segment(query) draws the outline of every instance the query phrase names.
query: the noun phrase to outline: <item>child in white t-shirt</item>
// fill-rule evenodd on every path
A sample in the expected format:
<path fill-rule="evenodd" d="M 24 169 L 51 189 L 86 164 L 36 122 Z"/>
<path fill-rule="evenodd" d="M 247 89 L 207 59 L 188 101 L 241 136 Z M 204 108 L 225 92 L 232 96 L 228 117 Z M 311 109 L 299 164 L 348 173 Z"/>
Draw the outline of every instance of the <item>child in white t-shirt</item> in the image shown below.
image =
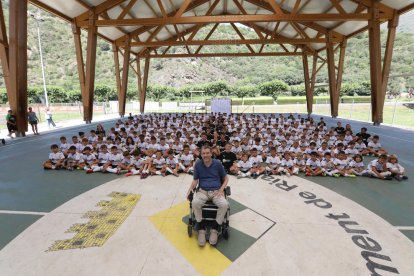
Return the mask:
<path fill-rule="evenodd" d="M 123 156 L 122 154 L 118 152 L 118 147 L 114 145 L 111 147 L 111 151 L 108 157 L 108 161 L 103 167 L 104 170 L 102 171 L 106 171 L 111 173 L 118 174 L 120 170 L 119 171 L 118 166 L 121 162 L 123 158 Z"/>
<path fill-rule="evenodd" d="M 149 172 L 148 169 L 148 165 L 145 161 L 145 158 L 142 157 L 142 154 L 140 150 L 136 150 L 132 152 L 133 157 L 132 162 L 130 170 L 131 171 L 126 174 L 127 178 L 129 176 L 136 175 L 140 174 L 142 179 L 147 177 Z"/>
<path fill-rule="evenodd" d="M 372 155 L 379 156 L 385 154 L 386 156 L 387 152 L 385 149 L 384 149 L 379 141 L 379 137 L 378 135 L 374 135 L 371 142 L 368 143 L 367 148 L 370 154 Z"/>
<path fill-rule="evenodd" d="M 251 151 L 251 155 L 249 158 L 249 160 L 252 164 L 252 170 L 251 168 L 252 177 L 256 177 L 263 173 L 265 170 L 265 169 L 262 165 L 263 160 L 261 155 L 259 155 L 257 150 L 254 146 Z"/>
<path fill-rule="evenodd" d="M 349 172 L 349 160 L 346 155 L 344 151 L 340 151 L 334 161 L 335 166 L 338 171 L 337 173 L 332 176 L 338 177 L 341 176 L 351 177 L 355 177 L 355 175 L 350 173 Z"/>
<path fill-rule="evenodd" d="M 189 145 L 185 145 L 183 149 L 183 153 L 179 156 L 179 168 L 185 173 L 192 174 L 194 170 L 193 165 L 194 161 L 194 157 L 190 152 L 190 147 Z"/>
<path fill-rule="evenodd" d="M 180 170 L 178 158 L 175 156 L 174 155 L 174 150 L 170 149 L 168 152 L 168 156 L 166 159 L 166 171 L 167 175 L 168 173 L 172 174 L 177 177 L 179 176 L 178 173 L 179 168 Z"/>
<path fill-rule="evenodd" d="M 270 157 L 269 155 L 266 159 L 266 168 L 265 168 L 267 175 L 275 175 L 280 174 L 279 169 L 280 164 L 281 166 L 281 161 L 277 154 L 276 149 L 277 148 L 273 147 L 271 148 L 270 149 Z"/>
<path fill-rule="evenodd" d="M 398 163 L 398 157 L 395 155 L 391 155 L 390 157 L 389 155 L 387 166 L 388 169 L 391 173 L 394 178 L 399 181 L 403 180 L 407 180 L 408 178 L 405 174 L 405 168 Z"/>
<path fill-rule="evenodd" d="M 160 175 L 165 176 L 166 170 L 166 160 L 163 158 L 162 153 L 159 149 L 155 154 L 155 158 L 153 159 L 152 160 L 150 170 L 151 175 Z"/>
<path fill-rule="evenodd" d="M 377 178 L 384 180 L 392 180 L 391 172 L 388 170 L 387 165 L 387 155 L 380 155 L 378 158 L 372 161 L 368 164 L 367 173 L 362 175 L 367 176 L 369 176 Z"/>
<path fill-rule="evenodd" d="M 306 176 L 321 176 L 325 173 L 324 172 L 322 169 L 321 164 L 318 158 L 319 156 L 317 152 L 315 151 L 314 151 L 310 153 L 310 158 L 307 160 L 306 165 Z"/>
<path fill-rule="evenodd" d="M 291 152 L 285 152 L 284 157 L 281 162 L 281 165 L 279 169 L 279 172 L 281 172 L 285 173 L 288 177 L 294 174 L 296 174 L 297 175 L 299 171 L 299 168 L 295 167 L 294 162 L 290 153 Z"/>
<path fill-rule="evenodd" d="M 65 160 L 65 166 L 67 170 L 72 171 L 77 168 L 79 164 L 81 161 L 81 156 L 78 152 L 77 154 L 76 147 L 71 145 L 67 151 L 67 156 Z"/>
<path fill-rule="evenodd" d="M 48 160 L 43 163 L 44 170 L 45 169 L 51 169 L 53 170 L 62 168 L 64 165 L 64 161 L 65 157 L 63 153 L 59 151 L 59 146 L 55 144 L 54 143 L 51 147 L 51 151 L 52 151 L 49 155 L 49 156 Z"/>
<path fill-rule="evenodd" d="M 349 172 L 355 175 L 361 176 L 362 175 L 366 172 L 364 162 L 363 164 L 363 159 L 362 155 L 358 154 L 356 154 L 353 158 L 349 165 Z"/>
<path fill-rule="evenodd" d="M 251 170 L 253 166 L 251 162 L 249 161 L 247 153 L 243 153 L 242 156 L 241 160 L 237 162 L 237 168 L 235 171 L 236 174 L 242 177 L 247 177 L 251 175 Z"/>
<path fill-rule="evenodd" d="M 296 156 L 296 158 L 294 160 L 295 167 L 298 168 L 299 172 L 305 172 L 306 168 L 306 160 L 304 158 L 304 154 L 302 153 L 298 153 Z"/>

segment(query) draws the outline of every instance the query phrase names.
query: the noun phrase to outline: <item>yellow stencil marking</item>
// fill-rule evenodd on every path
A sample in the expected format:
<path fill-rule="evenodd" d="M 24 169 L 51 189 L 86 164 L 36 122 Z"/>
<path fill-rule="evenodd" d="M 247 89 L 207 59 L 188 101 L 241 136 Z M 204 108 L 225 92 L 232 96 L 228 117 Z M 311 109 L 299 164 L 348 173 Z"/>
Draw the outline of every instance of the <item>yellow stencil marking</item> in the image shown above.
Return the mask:
<path fill-rule="evenodd" d="M 150 220 L 156 227 L 176 248 L 194 267 L 198 271 L 203 275 L 218 275 L 226 269 L 232 262 L 218 250 L 208 244 L 202 248 L 198 246 L 197 239 L 197 232 L 193 232 L 193 237 L 189 239 L 187 232 L 187 225 L 181 220 L 189 211 L 189 202 L 184 202 L 174 206 L 150 217 Z"/>
<path fill-rule="evenodd" d="M 134 208 L 141 196 L 139 195 L 115 192 L 113 192 L 108 196 L 113 197 L 110 201 L 101 201 L 96 205 L 102 208 L 98 211 L 91 211 L 86 213 L 82 218 L 90 218 L 89 222 L 82 224 L 73 224 L 65 233 L 76 233 L 72 239 L 62 240 L 57 241 L 46 251 L 54 251 L 92 247 L 101 247 L 116 231 L 129 215 Z"/>

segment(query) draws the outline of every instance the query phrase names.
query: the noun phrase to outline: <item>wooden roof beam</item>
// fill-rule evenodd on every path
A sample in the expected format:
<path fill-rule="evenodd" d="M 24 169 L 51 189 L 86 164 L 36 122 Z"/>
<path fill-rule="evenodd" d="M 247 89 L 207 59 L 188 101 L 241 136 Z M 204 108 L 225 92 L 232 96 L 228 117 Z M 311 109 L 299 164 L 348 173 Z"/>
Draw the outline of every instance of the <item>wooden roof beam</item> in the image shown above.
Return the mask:
<path fill-rule="evenodd" d="M 251 56 L 259 57 L 280 56 L 301 56 L 304 54 L 300 51 L 296 52 L 288 52 L 290 53 L 282 52 L 272 52 L 252 53 L 248 52 L 244 53 L 212 53 L 190 54 L 166 54 L 150 55 L 151 58 L 186 58 L 193 57 L 197 58 L 210 57 L 253 57 Z"/>
<path fill-rule="evenodd" d="M 95 26 L 100 27 L 129 26 L 139 25 L 144 26 L 157 26 L 162 25 L 185 24 L 219 23 L 242 23 L 265 22 L 273 21 L 274 22 L 280 21 L 287 22 L 297 22 L 301 23 L 305 22 L 326 21 L 368 21 L 371 17 L 371 15 L 365 13 L 363 14 L 311 14 L 281 15 L 269 14 L 247 15 L 230 15 L 208 16 L 192 16 L 176 18 L 177 17 L 157 18 L 147 18 L 112 20 L 98 20 L 95 22 Z M 380 15 L 380 20 L 389 20 L 393 17 L 383 16 Z M 79 26 L 84 27 L 88 26 L 88 22 L 80 22 Z"/>
<path fill-rule="evenodd" d="M 108 0 L 94 7 L 95 13 L 97 15 L 99 15 L 104 12 L 109 10 L 122 3 L 126 1 L 127 0 Z M 76 23 L 78 24 L 82 22 L 83 21 L 87 21 L 89 17 L 89 11 L 87 11 L 76 17 Z"/>

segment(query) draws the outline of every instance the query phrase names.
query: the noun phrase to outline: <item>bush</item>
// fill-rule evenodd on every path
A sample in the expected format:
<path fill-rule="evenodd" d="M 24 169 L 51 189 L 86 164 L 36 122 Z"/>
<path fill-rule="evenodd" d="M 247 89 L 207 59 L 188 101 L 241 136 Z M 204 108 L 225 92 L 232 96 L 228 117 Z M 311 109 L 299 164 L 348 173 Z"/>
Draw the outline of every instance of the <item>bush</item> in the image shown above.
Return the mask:
<path fill-rule="evenodd" d="M 228 92 L 230 95 L 231 90 L 227 83 L 223 81 L 219 81 L 215 82 L 204 85 L 204 89 L 200 89 L 203 90 L 204 90 L 206 95 L 211 96 L 222 95 L 226 95 Z"/>
<path fill-rule="evenodd" d="M 0 88 L 0 104 L 6 104 L 8 101 L 7 93 L 5 88 Z"/>
<path fill-rule="evenodd" d="M 240 87 L 237 87 L 233 88 L 233 94 L 237 96 L 239 98 L 251 97 L 255 97 L 258 89 L 254 86 L 244 86 Z"/>
<path fill-rule="evenodd" d="M 321 87 L 316 87 L 314 93 L 315 96 L 318 96 L 323 94 L 324 95 L 328 94 L 329 90 L 328 92 L 328 86 L 319 86 Z"/>
<path fill-rule="evenodd" d="M 288 91 L 289 90 L 289 86 L 284 82 L 279 80 L 275 80 L 270 82 L 266 82 L 260 85 L 259 86 L 260 95 L 263 96 L 270 96 L 274 99 L 276 100 L 280 94 L 281 94 Z"/>
<path fill-rule="evenodd" d="M 172 97 L 172 96 L 175 97 L 175 92 L 174 88 L 165 86 L 157 85 L 148 85 L 147 90 L 147 96 L 153 100 L 158 101 L 165 98 Z"/>
<path fill-rule="evenodd" d="M 273 105 L 274 103 L 274 101 L 272 97 L 259 97 L 255 98 L 244 98 L 244 105 L 252 105 L 253 103 L 256 105 Z M 243 100 L 239 98 L 232 98 L 232 105 L 242 105 Z M 206 100 L 206 105 L 209 106 L 211 105 L 211 100 L 209 99 L 210 100 Z"/>
<path fill-rule="evenodd" d="M 343 96 L 352 96 L 356 95 L 361 96 L 367 96 L 371 95 L 371 86 L 369 81 L 364 81 L 360 83 L 353 83 L 355 82 L 348 83 L 344 83 L 341 88 L 340 95 Z"/>
<path fill-rule="evenodd" d="M 344 103 L 371 103 L 371 97 L 369 96 L 345 96 L 341 98 L 341 102 Z"/>
<path fill-rule="evenodd" d="M 294 97 L 279 97 L 277 101 L 278 106 L 279 105 L 292 104 L 306 104 L 306 96 L 298 96 Z M 313 102 L 315 105 L 318 100 L 318 104 L 319 103 L 323 101 L 328 101 L 329 104 L 329 101 L 330 97 L 328 96 L 320 96 L 318 97 L 313 97 Z"/>
<path fill-rule="evenodd" d="M 304 83 L 299 85 L 295 85 L 290 87 L 291 89 L 291 96 L 306 96 L 306 92 Z"/>
<path fill-rule="evenodd" d="M 98 85 L 95 87 L 94 94 L 94 101 L 99 102 L 114 101 L 118 100 L 118 98 L 116 90 L 114 88 L 104 85 Z"/>
<path fill-rule="evenodd" d="M 49 86 L 48 88 L 47 86 L 48 100 L 51 103 L 64 103 L 68 102 L 68 96 L 67 94 L 62 88 L 54 86 Z"/>

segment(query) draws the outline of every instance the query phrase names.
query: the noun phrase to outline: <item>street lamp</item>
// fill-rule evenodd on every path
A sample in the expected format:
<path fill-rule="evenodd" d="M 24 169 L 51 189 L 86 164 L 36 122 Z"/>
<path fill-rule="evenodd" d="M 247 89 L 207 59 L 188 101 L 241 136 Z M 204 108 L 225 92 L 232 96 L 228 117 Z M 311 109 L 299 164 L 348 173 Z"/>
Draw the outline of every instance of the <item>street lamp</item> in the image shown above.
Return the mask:
<path fill-rule="evenodd" d="M 46 83 L 44 66 L 42 50 L 41 42 L 40 29 L 40 22 L 44 22 L 44 19 L 39 16 L 41 15 L 36 15 L 32 13 L 29 13 L 30 16 L 35 20 L 37 24 L 37 28 L 38 40 L 40 56 L 42 73 L 44 90 L 44 95 L 45 99 L 46 107 L 49 107 L 48 97 L 47 92 Z"/>

